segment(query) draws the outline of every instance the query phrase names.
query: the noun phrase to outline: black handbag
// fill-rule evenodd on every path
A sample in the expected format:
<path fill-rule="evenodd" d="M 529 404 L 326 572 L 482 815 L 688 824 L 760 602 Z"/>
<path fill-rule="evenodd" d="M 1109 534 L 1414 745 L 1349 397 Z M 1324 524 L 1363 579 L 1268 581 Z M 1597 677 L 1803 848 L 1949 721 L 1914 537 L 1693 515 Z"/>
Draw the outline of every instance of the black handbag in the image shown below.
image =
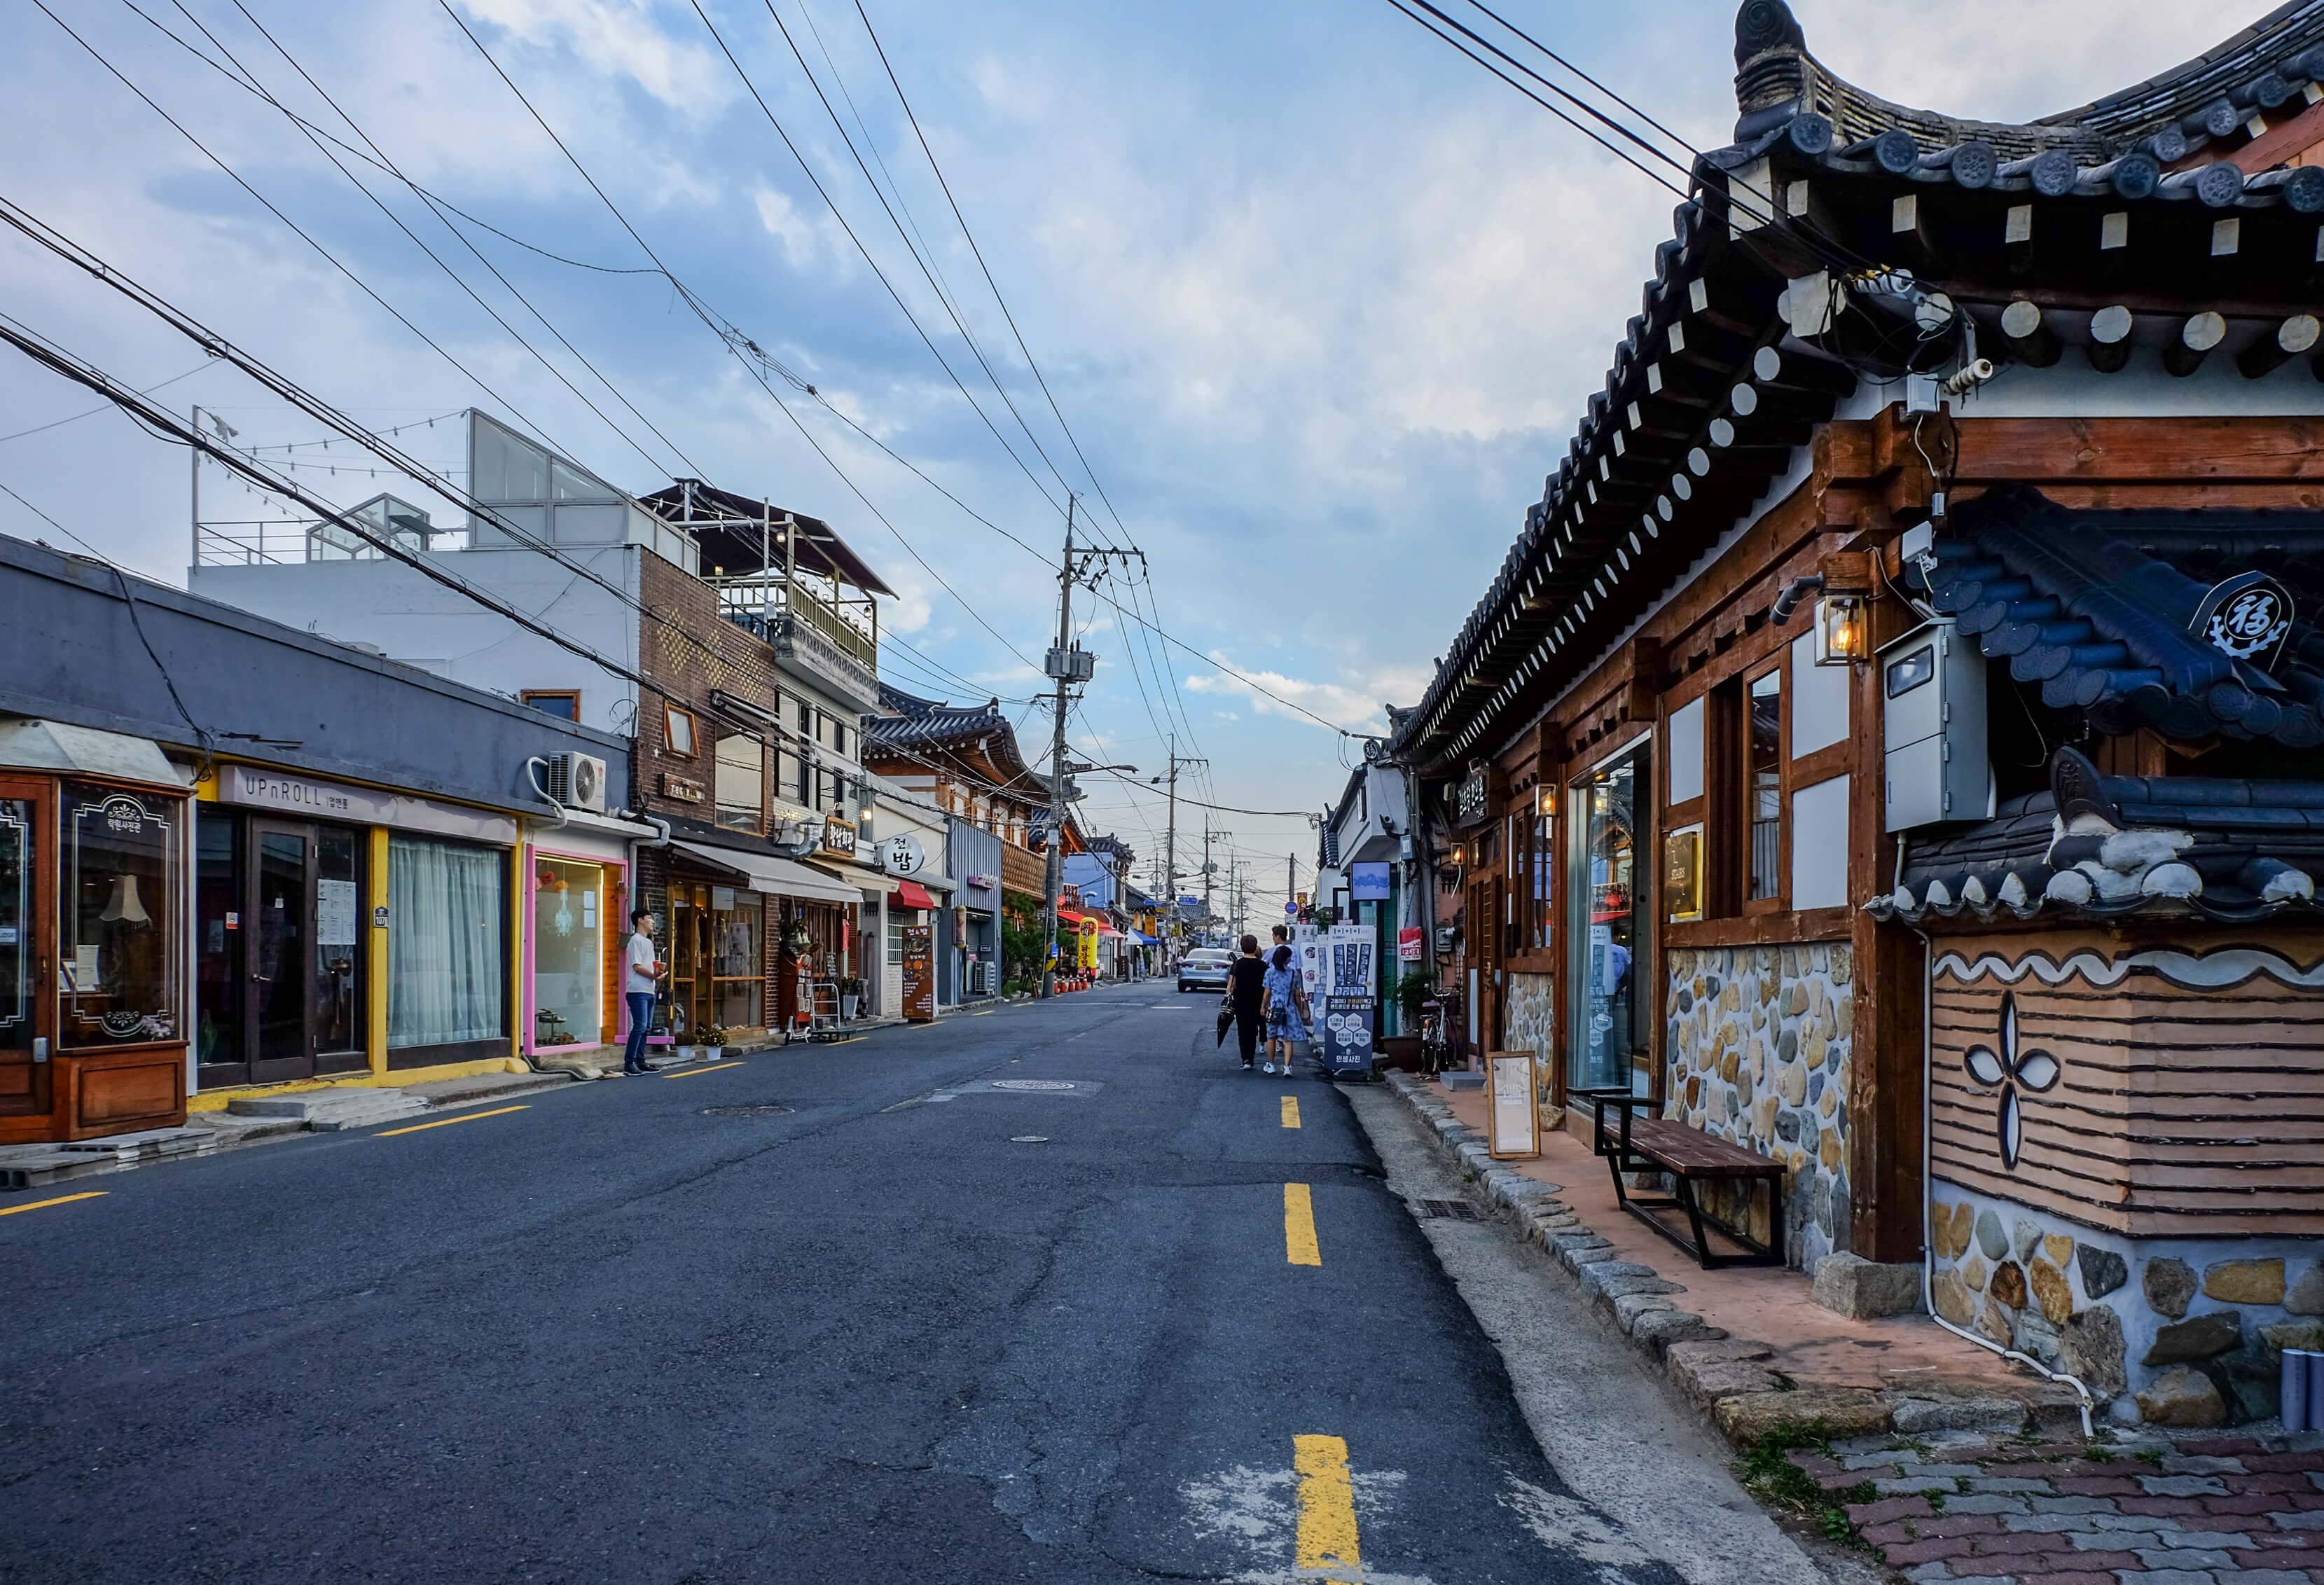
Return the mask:
<path fill-rule="evenodd" d="M 1214 1044 L 1222 1046 L 1225 1037 L 1236 1019 L 1233 994 L 1231 989 L 1223 995 L 1216 1020 L 1216 1040 Z"/>

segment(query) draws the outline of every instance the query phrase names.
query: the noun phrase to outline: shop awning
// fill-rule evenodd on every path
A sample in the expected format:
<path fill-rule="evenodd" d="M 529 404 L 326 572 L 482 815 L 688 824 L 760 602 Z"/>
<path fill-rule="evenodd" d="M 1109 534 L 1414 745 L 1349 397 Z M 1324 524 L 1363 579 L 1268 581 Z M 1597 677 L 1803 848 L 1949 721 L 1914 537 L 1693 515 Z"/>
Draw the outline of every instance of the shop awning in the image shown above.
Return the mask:
<path fill-rule="evenodd" d="M 851 865 L 843 861 L 832 861 L 812 856 L 806 862 L 818 872 L 831 877 L 839 883 L 853 888 L 859 895 L 852 900 L 861 900 L 861 893 L 867 892 L 893 894 L 900 883 L 880 871 Z"/>
<path fill-rule="evenodd" d="M 166 786 L 182 786 L 186 779 L 152 740 L 43 719 L 0 719 L 0 767 L 83 773 Z"/>
<path fill-rule="evenodd" d="M 936 900 L 923 886 L 908 878 L 899 880 L 895 898 L 898 906 L 912 908 L 933 908 L 937 906 Z"/>
<path fill-rule="evenodd" d="M 820 901 L 851 904 L 861 902 L 860 892 L 805 865 L 774 856 L 677 841 L 671 844 L 693 856 L 745 877 L 757 891 Z"/>

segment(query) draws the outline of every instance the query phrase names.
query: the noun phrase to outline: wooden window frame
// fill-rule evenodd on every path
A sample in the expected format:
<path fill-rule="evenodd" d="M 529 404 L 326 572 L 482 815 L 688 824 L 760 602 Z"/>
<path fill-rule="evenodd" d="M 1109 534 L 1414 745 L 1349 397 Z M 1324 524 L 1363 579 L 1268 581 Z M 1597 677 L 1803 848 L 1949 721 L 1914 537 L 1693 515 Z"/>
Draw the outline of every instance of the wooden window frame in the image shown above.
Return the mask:
<path fill-rule="evenodd" d="M 572 714 L 569 719 L 576 724 L 581 723 L 582 693 L 575 689 L 528 689 L 521 691 L 520 701 L 528 707 L 539 708 L 537 701 L 548 699 L 566 699 L 571 701 Z"/>
<path fill-rule="evenodd" d="M 666 702 L 664 705 L 664 752 L 669 756 L 692 761 L 699 757 L 700 738 L 699 721 L 694 711 Z M 680 717 L 685 721 L 688 747 L 682 750 L 676 746 L 672 726 Z"/>
<path fill-rule="evenodd" d="M 1740 709 L 1736 726 L 1737 767 L 1740 816 L 1735 847 L 1738 864 L 1735 875 L 1740 914 L 1748 917 L 1790 911 L 1788 887 L 1791 831 L 1788 816 L 1791 788 L 1790 761 L 1787 754 L 1790 706 L 1789 652 L 1787 647 L 1775 651 L 1767 669 L 1756 671 L 1747 667 L 1738 672 Z M 1749 870 L 1753 824 L 1750 746 L 1752 687 L 1771 676 L 1776 679 L 1775 762 L 1776 836 L 1772 894 L 1756 899 L 1749 896 Z"/>

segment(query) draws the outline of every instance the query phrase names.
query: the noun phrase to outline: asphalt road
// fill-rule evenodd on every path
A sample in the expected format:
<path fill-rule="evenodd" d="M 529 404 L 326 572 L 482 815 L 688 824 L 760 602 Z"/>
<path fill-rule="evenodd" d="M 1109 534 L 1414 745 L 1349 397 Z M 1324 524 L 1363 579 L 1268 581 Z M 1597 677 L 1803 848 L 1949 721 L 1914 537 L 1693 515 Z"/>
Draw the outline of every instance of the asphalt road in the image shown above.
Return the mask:
<path fill-rule="evenodd" d="M 1667 1563 L 1601 1545 L 1608 1524 L 1546 1461 L 1486 1339 L 1334 1086 L 1240 1072 L 1211 1047 L 1210 1000 L 1159 987 L 1110 990 L 671 1076 L 536 1092 L 427 1129 L 318 1135 L 90 1181 L 103 1195 L 0 1219 L 0 1580 L 95 1580 L 1109 1581 L 1154 1579 L 1662 1584 L 1682 1578 Z"/>

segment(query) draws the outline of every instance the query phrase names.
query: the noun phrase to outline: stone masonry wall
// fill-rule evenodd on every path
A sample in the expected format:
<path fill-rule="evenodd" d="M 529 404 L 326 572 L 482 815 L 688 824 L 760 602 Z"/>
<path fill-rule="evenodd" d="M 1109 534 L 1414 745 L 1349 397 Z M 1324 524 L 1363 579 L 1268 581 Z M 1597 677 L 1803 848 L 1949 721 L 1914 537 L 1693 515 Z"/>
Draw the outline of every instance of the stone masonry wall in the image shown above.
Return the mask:
<path fill-rule="evenodd" d="M 2119 1419 L 2180 1426 L 2211 1426 L 2268 1418 L 2277 1414 L 2282 1350 L 2324 1348 L 2324 1240 L 2294 1239 L 2134 1239 L 2093 1229 L 2008 1200 L 1982 1195 L 1941 1180 L 1933 1184 L 1932 1298 L 1938 1315 L 2076 1377 Z"/>
<path fill-rule="evenodd" d="M 1552 975 L 1511 972 L 1506 978 L 1503 1001 L 1504 1043 L 1500 1048 L 1508 1051 L 1531 1050 L 1535 1055 L 1536 1110 L 1545 1130 L 1556 1128 L 1561 1116 L 1554 1103 L 1555 1067 L 1562 1053 Z"/>
<path fill-rule="evenodd" d="M 1853 1013 L 1851 947 L 1847 943 L 1680 949 L 1668 953 L 1667 1115 L 1787 1163 L 1785 1255 L 1790 1265 L 1809 1271 L 1825 1256 L 1849 1248 L 1852 1196 L 1847 1175 L 1849 1116 L 1847 1088 Z M 1765 1239 L 1764 1193 L 1754 1192 L 1745 1226 Z M 1729 1215 L 1742 1216 L 1742 1203 L 1720 1204 L 1707 1193 L 1704 1202 Z"/>

